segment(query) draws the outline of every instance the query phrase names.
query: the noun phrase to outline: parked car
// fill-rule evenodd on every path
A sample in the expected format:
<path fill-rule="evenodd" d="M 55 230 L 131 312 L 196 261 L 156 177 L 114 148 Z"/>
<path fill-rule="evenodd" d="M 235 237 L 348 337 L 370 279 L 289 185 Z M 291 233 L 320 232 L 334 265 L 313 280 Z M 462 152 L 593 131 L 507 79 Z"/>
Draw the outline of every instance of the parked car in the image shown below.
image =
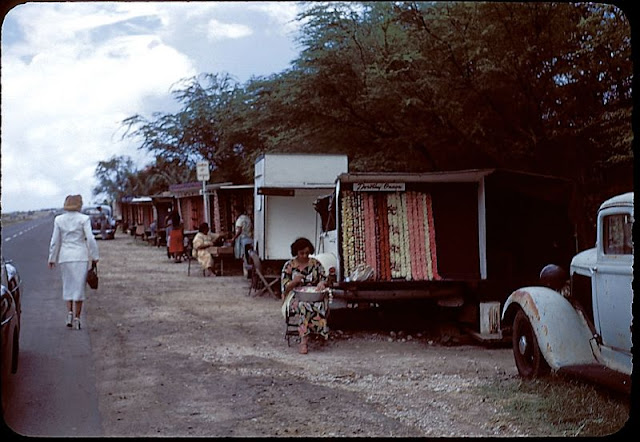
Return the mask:
<path fill-rule="evenodd" d="M 106 239 L 114 239 L 116 228 L 116 222 L 112 215 L 111 207 L 107 205 L 96 205 L 92 206 L 87 206 L 83 208 L 83 213 L 90 215 L 92 231 L 96 238 L 101 238 L 100 212 L 98 209 L 99 206 L 106 217 L 107 226 L 106 227 Z"/>
<path fill-rule="evenodd" d="M 12 375 L 16 373 L 18 369 L 19 347 L 21 316 L 21 283 L 19 274 L 15 266 L 9 262 L 5 262 L 4 257 L 2 257 L 1 270 L 1 353 L 2 401 L 2 409 L 5 409 L 7 397 L 10 390 Z"/>
<path fill-rule="evenodd" d="M 512 343 L 516 366 L 520 375 L 526 378 L 538 377 L 552 370 L 586 377 L 622 391 L 630 391 L 630 378 L 633 364 L 631 351 L 633 254 L 632 229 L 634 218 L 633 192 L 612 197 L 601 204 L 597 218 L 597 234 L 595 247 L 577 254 L 571 261 L 569 276 L 557 266 L 546 266 L 541 273 L 541 286 L 525 287 L 514 291 L 507 300 L 503 308 L 503 324 L 512 324 Z"/>

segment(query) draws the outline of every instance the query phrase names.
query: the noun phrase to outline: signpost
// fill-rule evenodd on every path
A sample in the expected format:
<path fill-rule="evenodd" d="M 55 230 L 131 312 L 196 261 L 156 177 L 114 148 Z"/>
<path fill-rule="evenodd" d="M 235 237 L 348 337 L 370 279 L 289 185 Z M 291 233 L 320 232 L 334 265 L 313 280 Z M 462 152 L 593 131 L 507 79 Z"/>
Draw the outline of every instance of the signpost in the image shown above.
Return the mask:
<path fill-rule="evenodd" d="M 204 206 L 205 216 L 205 220 L 211 227 L 209 206 L 209 201 L 208 196 L 206 192 L 206 182 L 210 179 L 209 162 L 207 161 L 201 161 L 196 164 L 197 179 L 202 182 L 202 191 Z"/>

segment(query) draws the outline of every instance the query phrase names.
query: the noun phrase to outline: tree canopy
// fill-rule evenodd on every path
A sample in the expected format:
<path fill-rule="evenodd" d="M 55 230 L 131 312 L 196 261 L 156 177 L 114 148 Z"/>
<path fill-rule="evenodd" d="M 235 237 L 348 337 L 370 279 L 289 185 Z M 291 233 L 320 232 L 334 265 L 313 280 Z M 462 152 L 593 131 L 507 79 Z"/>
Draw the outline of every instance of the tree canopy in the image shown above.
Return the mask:
<path fill-rule="evenodd" d="M 207 73 L 178 82 L 172 93 L 181 106 L 179 113 L 156 113 L 149 119 L 136 114 L 123 122 L 129 136 L 141 139 L 140 148 L 153 153 L 163 161 L 161 169 L 190 170 L 199 159 L 208 159 L 219 179 L 250 183 L 255 157 L 266 152 L 346 153 L 353 171 L 427 171 L 490 167 L 503 167 L 566 177 L 575 183 L 580 194 L 595 201 L 632 186 L 631 80 L 632 76 L 630 26 L 623 12 L 614 6 L 596 3 L 358 2 L 309 2 L 300 16 L 299 55 L 287 70 L 265 77 L 255 77 L 241 85 L 225 74 Z M 165 177 L 166 184 L 184 177 L 178 174 Z"/>

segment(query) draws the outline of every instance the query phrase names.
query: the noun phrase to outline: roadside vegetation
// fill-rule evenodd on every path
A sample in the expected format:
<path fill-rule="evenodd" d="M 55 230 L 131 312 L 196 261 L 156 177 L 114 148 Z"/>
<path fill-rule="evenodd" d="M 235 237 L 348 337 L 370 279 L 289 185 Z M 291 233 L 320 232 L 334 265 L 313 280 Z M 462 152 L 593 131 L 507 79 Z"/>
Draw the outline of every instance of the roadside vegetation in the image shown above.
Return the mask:
<path fill-rule="evenodd" d="M 264 152 L 348 154 L 350 171 L 391 171 L 420 172 L 499 167 L 563 177 L 575 184 L 577 210 L 584 220 L 578 227 L 577 245 L 580 250 L 591 246 L 597 206 L 604 198 L 633 189 L 631 112 L 632 108 L 632 73 L 630 25 L 622 9 L 603 3 L 419 2 L 308 2 L 300 16 L 299 55 L 286 70 L 267 77 L 254 77 L 242 85 L 225 73 L 202 73 L 191 78 L 176 79 L 172 93 L 180 108 L 173 114 L 160 109 L 151 115 L 132 115 L 122 121 L 122 136 L 139 141 L 139 148 L 155 155 L 155 162 L 138 171 L 127 156 L 117 156 L 97 164 L 98 185 L 93 191 L 114 201 L 124 196 L 150 195 L 167 190 L 170 185 L 196 180 L 194 163 L 206 159 L 212 167 L 211 182 L 251 183 L 255 159 Z"/>
<path fill-rule="evenodd" d="M 29 211 L 23 211 L 6 213 L 2 213 L 2 219 L 1 223 L 3 227 L 14 224 L 43 217 L 53 215 L 56 211 L 56 209 L 43 209 L 45 210 Z"/>
<path fill-rule="evenodd" d="M 479 387 L 487 401 L 499 404 L 503 412 L 510 417 L 506 418 L 523 428 L 537 428 L 538 436 L 589 437 L 596 437 L 612 435 L 622 430 L 629 420 L 631 409 L 628 398 L 589 384 L 556 375 L 551 375 L 544 378 L 532 380 L 525 380 L 518 378 L 510 378 L 497 381 L 489 386 Z M 547 422 L 549 427 L 546 431 L 540 427 L 540 422 Z"/>

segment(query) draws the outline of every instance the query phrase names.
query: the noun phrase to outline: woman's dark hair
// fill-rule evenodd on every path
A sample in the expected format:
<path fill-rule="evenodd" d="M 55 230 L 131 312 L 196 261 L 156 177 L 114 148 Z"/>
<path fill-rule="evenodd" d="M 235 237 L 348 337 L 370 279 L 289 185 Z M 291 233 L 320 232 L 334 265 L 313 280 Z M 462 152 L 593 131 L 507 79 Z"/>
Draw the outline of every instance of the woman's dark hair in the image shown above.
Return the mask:
<path fill-rule="evenodd" d="M 311 254 L 313 254 L 315 250 L 313 244 L 306 238 L 302 237 L 297 239 L 291 244 L 291 253 L 293 257 L 297 256 L 298 252 L 303 249 L 308 248 L 309 248 Z"/>
<path fill-rule="evenodd" d="M 199 225 L 199 232 L 204 233 L 208 232 L 209 228 L 209 227 L 208 223 L 204 222 Z"/>

